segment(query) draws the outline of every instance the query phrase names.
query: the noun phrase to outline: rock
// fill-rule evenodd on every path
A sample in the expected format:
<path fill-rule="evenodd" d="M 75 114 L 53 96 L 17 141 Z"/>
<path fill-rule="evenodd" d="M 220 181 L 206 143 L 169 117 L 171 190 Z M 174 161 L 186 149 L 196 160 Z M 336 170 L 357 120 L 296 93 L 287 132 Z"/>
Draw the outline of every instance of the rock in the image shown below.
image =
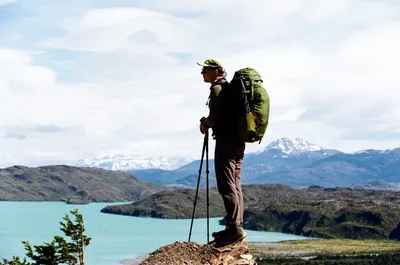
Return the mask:
<path fill-rule="evenodd" d="M 164 246 L 149 254 L 148 258 L 142 261 L 139 265 L 208 265 L 257 265 L 257 264 L 253 257 L 249 252 L 247 243 L 244 239 L 243 241 L 222 247 L 216 247 L 206 244 L 202 245 L 194 242 L 176 242 L 172 244 Z"/>
<path fill-rule="evenodd" d="M 88 204 L 92 202 L 91 198 L 68 198 L 67 202 L 65 203 L 69 204 L 73 204 L 80 205 Z"/>
<path fill-rule="evenodd" d="M 176 265 L 180 264 L 185 265 L 192 265 L 199 264 L 216 265 L 220 263 L 218 263 L 220 252 L 216 249 L 209 245 L 201 245 L 197 243 L 193 242 L 175 242 L 175 243 L 168 245 L 162 247 L 151 253 L 148 258 L 141 262 L 140 265 Z"/>

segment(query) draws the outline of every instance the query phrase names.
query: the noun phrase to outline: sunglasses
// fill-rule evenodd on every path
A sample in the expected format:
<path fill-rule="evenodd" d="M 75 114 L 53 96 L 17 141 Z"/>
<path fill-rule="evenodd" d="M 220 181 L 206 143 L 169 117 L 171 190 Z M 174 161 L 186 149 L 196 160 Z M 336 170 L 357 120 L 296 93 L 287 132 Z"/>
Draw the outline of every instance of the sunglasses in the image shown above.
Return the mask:
<path fill-rule="evenodd" d="M 201 74 L 206 73 L 210 70 L 215 70 L 219 68 L 211 67 L 203 67 L 201 73 L 203 73 Z"/>
<path fill-rule="evenodd" d="M 207 67 L 203 67 L 201 71 L 202 74 L 205 73 L 209 72 L 207 71 L 211 69 Z"/>

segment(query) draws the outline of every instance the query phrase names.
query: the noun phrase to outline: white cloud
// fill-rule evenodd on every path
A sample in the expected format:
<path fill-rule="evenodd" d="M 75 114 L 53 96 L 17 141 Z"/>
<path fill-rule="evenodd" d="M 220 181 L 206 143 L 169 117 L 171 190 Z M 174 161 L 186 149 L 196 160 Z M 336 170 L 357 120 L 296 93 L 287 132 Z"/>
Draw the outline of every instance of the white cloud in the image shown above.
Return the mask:
<path fill-rule="evenodd" d="M 339 15 L 343 14 L 346 10 L 350 1 L 351 0 L 346 0 L 324 1 L 311 1 L 309 0 L 302 10 L 302 16 L 311 22 L 320 23 Z"/>
<path fill-rule="evenodd" d="M 10 4 L 18 2 L 20 0 L 0 0 L 0 6 L 4 6 Z"/>
<path fill-rule="evenodd" d="M 382 140 L 382 135 L 392 136 L 398 130 L 400 107 L 393 101 L 399 97 L 397 71 L 399 67 L 400 25 L 395 15 L 400 7 L 384 3 L 345 0 L 321 2 L 304 0 L 290 1 L 255 1 L 250 5 L 242 1 L 202 1 L 189 5 L 187 1 L 175 0 L 175 4 L 152 0 L 134 7 L 124 2 L 124 6 L 102 7 L 86 10 L 91 1 L 87 1 L 81 11 L 60 13 L 53 25 L 61 25 L 61 30 L 50 39 L 42 39 L 31 48 L 34 52 L 0 49 L 0 144 L 0 159 L 3 165 L 20 164 L 73 163 L 79 159 L 111 153 L 134 153 L 146 155 L 183 155 L 197 158 L 201 152 L 202 136 L 198 130 L 198 119 L 207 114 L 208 84 L 203 83 L 196 63 L 210 57 L 218 57 L 226 64 L 230 80 L 234 70 L 249 66 L 256 68 L 261 74 L 271 98 L 271 118 L 266 137 L 261 145 L 253 144 L 247 146 L 248 152 L 262 148 L 277 137 L 285 136 L 302 137 L 319 145 L 346 150 L 393 147 L 400 144 L 397 140 Z M 36 60 L 47 53 L 57 53 L 64 61 L 55 60 L 46 66 Z M 65 70 L 77 77 L 68 79 Z M 49 132 L 39 128 L 58 128 Z M 80 8 L 77 2 L 74 10 Z"/>
<path fill-rule="evenodd" d="M 136 143 L 130 140 L 130 135 L 154 133 L 165 133 L 193 128 L 202 114 L 198 109 L 188 106 L 184 111 L 175 105 L 184 104 L 188 95 L 173 89 L 174 83 L 164 84 L 165 80 L 157 80 L 157 76 L 149 82 L 142 80 L 134 86 L 128 86 L 133 83 L 117 83 L 115 90 L 110 82 L 107 87 L 97 84 L 86 83 L 76 84 L 65 84 L 57 80 L 54 71 L 35 65 L 32 57 L 25 53 L 12 50 L 2 49 L 0 53 L 0 61 L 4 62 L 0 67 L 8 75 L 0 76 L 0 84 L 5 88 L 0 99 L 0 143 L 2 151 L 0 155 L 2 164 L 7 165 L 17 163 L 21 164 L 44 163 L 48 161 L 72 162 L 78 157 L 82 158 L 119 149 L 119 153 L 132 152 L 132 147 L 137 145 L 140 149 L 139 153 L 149 153 L 160 152 L 159 145 L 147 144 L 147 140 Z M 37 125 L 53 125 L 64 129 L 55 133 L 50 133 L 34 130 Z M 180 139 L 172 143 L 169 139 L 163 139 L 173 145 L 171 149 L 164 149 L 169 155 L 179 143 Z M 119 131 L 125 131 L 126 139 L 120 139 L 114 135 Z M 157 90 L 152 91 L 154 85 L 162 89 L 161 93 Z M 184 146 L 188 145 L 187 141 Z"/>
<path fill-rule="evenodd" d="M 72 49 L 90 51 L 114 51 L 120 49 L 129 50 L 133 50 L 138 53 L 145 52 L 151 49 L 158 49 L 161 53 L 162 51 L 175 52 L 181 52 L 188 48 L 188 40 L 192 32 L 196 29 L 193 24 L 187 20 L 173 17 L 173 16 L 154 11 L 149 11 L 136 8 L 110 8 L 106 9 L 94 9 L 87 12 L 83 17 L 73 21 L 65 26 L 69 33 L 65 36 L 49 40 L 43 42 L 43 47 Z M 185 40 L 181 40 L 184 35 Z"/>
<path fill-rule="evenodd" d="M 145 2 L 138 3 L 138 7 L 146 9 L 150 9 L 168 13 L 170 12 L 175 13 L 179 12 L 188 13 L 197 13 L 210 12 L 210 9 L 221 10 L 225 9 L 225 8 L 229 7 L 232 1 L 226 0 L 214 1 L 212 0 L 194 1 L 191 2 L 183 0 L 171 0 L 167 3 L 161 0 L 148 0 Z"/>
<path fill-rule="evenodd" d="M 378 26 L 374 28 L 357 33 L 345 43 L 341 47 L 337 54 L 338 58 L 342 64 L 342 68 L 351 83 L 348 84 L 352 87 L 357 88 L 357 84 L 361 84 L 364 86 L 358 88 L 368 92 L 368 90 L 376 92 L 384 90 L 397 93 L 400 82 L 398 79 L 393 78 L 396 74 L 397 70 L 400 65 L 400 52 L 397 51 L 400 44 L 400 23 L 393 23 L 382 26 Z"/>

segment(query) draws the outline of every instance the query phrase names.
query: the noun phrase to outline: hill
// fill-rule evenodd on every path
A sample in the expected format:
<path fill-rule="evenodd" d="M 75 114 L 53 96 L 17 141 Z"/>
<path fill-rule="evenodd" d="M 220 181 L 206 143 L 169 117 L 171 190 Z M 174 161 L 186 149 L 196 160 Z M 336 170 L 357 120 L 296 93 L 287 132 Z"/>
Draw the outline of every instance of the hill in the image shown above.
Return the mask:
<path fill-rule="evenodd" d="M 0 200 L 15 201 L 68 201 L 72 203 L 105 202 L 136 201 L 147 197 L 157 192 L 174 189 L 173 188 L 145 182 L 125 172 L 114 171 L 96 168 L 75 167 L 63 165 L 57 165 L 33 168 L 21 166 L 16 166 L 0 169 Z"/>
<path fill-rule="evenodd" d="M 196 189 L 179 189 L 175 191 L 166 191 L 155 194 L 145 199 L 134 203 L 122 205 L 114 205 L 108 206 L 102 209 L 101 212 L 106 213 L 143 217 L 148 217 L 168 219 L 184 219 L 191 218 Z M 224 209 L 222 205 L 222 199 L 215 189 L 215 188 L 209 190 L 210 209 L 209 207 L 210 217 L 220 217 L 224 215 Z M 206 194 L 204 189 L 199 191 L 196 207 L 195 218 L 206 217 Z"/>
<path fill-rule="evenodd" d="M 195 189 L 180 188 L 173 191 L 165 191 L 152 195 L 145 199 L 125 205 L 113 205 L 105 207 L 101 211 L 104 213 L 108 213 L 141 217 L 149 217 L 171 219 L 184 219 L 191 218 L 193 209 L 193 205 L 196 191 Z M 289 186 L 281 185 L 249 185 L 243 187 L 244 200 L 245 204 L 254 204 L 264 197 L 266 190 L 280 192 L 292 190 Z M 226 214 L 224 212 L 223 201 L 216 188 L 210 188 L 209 191 L 210 213 L 210 217 L 222 217 Z M 195 218 L 202 218 L 207 216 L 206 199 L 206 189 L 201 188 L 198 193 L 198 197 L 196 207 Z"/>
<path fill-rule="evenodd" d="M 400 222 L 400 192 L 390 191 L 358 190 L 348 188 L 326 188 L 315 186 L 304 189 L 295 189 L 285 185 L 244 185 L 243 190 L 245 202 L 244 228 L 253 230 L 283 232 L 312 237 L 329 238 L 376 239 L 396 239 L 398 235 L 398 226 Z M 194 190 L 186 189 L 180 189 L 175 191 L 155 194 L 144 200 L 125 205 L 109 206 L 105 207 L 102 212 L 146 217 L 169 218 L 191 218 L 194 199 Z M 215 189 L 210 189 L 210 217 L 224 217 L 224 210 L 222 200 Z M 196 218 L 206 218 L 205 193 L 203 188 L 199 193 L 198 203 L 196 207 Z M 220 222 L 224 224 L 224 219 Z"/>
<path fill-rule="evenodd" d="M 294 189 L 288 192 L 266 192 L 264 197 L 256 203 L 248 206 L 246 210 L 245 226 L 249 229 L 265 231 L 276 231 L 312 237 L 331 238 L 374 239 L 389 239 L 390 234 L 395 230 L 400 221 L 400 193 L 393 191 L 356 190 L 349 188 L 325 188 L 314 186 L 307 189 Z"/>

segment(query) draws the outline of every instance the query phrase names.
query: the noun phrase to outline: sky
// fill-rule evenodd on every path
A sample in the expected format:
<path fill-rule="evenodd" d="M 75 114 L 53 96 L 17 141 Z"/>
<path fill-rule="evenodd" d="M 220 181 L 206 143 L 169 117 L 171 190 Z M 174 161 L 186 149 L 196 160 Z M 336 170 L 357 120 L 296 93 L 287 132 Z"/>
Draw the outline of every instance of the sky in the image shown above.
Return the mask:
<path fill-rule="evenodd" d="M 14 165 L 37 166 L 55 164 L 76 164 L 78 160 L 115 154 L 145 156 L 184 157 L 200 160 L 203 138 L 199 130 L 199 119 L 209 113 L 206 104 L 209 92 L 209 84 L 204 83 L 197 62 L 202 62 L 210 57 L 217 58 L 226 66 L 229 81 L 236 70 L 246 67 L 254 67 L 263 78 L 271 103 L 269 126 L 262 143 L 247 144 L 246 153 L 262 150 L 271 142 L 282 137 L 298 137 L 320 146 L 350 152 L 373 148 L 384 149 L 400 147 L 400 78 L 400 0 L 258 0 L 250 1 L 222 0 L 218 1 L 156 0 L 137 1 L 119 0 L 0 0 L 0 168 Z M 209 139 L 209 157 L 213 157 L 214 140 Z"/>

